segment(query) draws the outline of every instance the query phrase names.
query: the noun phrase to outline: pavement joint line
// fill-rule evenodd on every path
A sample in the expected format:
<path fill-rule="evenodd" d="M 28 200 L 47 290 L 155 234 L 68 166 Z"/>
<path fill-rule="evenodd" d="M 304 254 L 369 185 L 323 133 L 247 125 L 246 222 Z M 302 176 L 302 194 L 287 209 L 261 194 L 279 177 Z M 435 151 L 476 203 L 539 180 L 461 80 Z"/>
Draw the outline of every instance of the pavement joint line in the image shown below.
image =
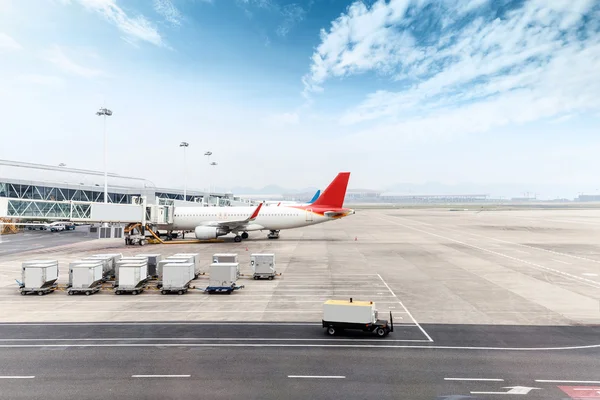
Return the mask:
<path fill-rule="evenodd" d="M 35 376 L 0 376 L 0 379 L 31 379 L 35 378 Z"/>
<path fill-rule="evenodd" d="M 455 239 L 424 230 L 406 225 L 395 221 L 388 221 L 390 222 L 416 231 L 447 240 L 469 247 L 492 254 L 516 261 L 527 265 L 534 269 L 551 273 L 573 280 L 583 283 L 595 288 L 600 289 L 600 282 L 599 282 L 584 278 L 552 268 L 521 259 L 498 252 L 477 246 Z M 485 238 L 492 239 L 484 236 L 480 236 Z M 383 218 L 378 218 L 383 220 Z"/>
<path fill-rule="evenodd" d="M 261 326 L 322 326 L 322 323 L 290 322 L 219 322 L 200 321 L 196 322 L 177 322 L 173 321 L 157 322 L 146 322 L 143 321 L 139 322 L 67 322 L 57 322 L 41 323 L 37 322 L 31 323 L 0 323 L 0 327 L 11 326 L 106 326 L 117 325 L 122 326 L 155 325 L 159 326 L 168 325 L 210 325 L 214 326 L 216 322 L 222 325 L 244 326 L 248 325 Z"/>
<path fill-rule="evenodd" d="M 347 377 L 343 376 L 319 376 L 299 375 L 288 375 L 288 378 L 311 379 L 344 379 Z"/>
<path fill-rule="evenodd" d="M 561 263 L 568 265 L 572 265 L 571 263 L 560 260 L 554 259 L 550 259 L 553 261 Z"/>
<path fill-rule="evenodd" d="M 52 310 L 53 313 L 105 313 L 109 312 L 112 313 L 164 313 L 182 313 L 197 314 L 220 313 L 285 313 L 289 314 L 290 312 L 297 313 L 322 313 L 322 309 L 306 310 L 230 310 L 204 310 L 200 311 L 188 310 L 190 311 L 182 310 L 88 310 L 78 310 L 68 309 L 66 310 Z M 41 312 L 47 312 L 46 310 Z"/>
<path fill-rule="evenodd" d="M 497 378 L 444 378 L 445 381 L 486 381 L 499 382 L 503 382 L 504 380 L 505 379 Z"/>
<path fill-rule="evenodd" d="M 600 381 L 586 380 L 552 380 L 540 379 L 536 379 L 535 382 L 544 383 L 571 383 L 592 384 L 600 384 Z"/>
<path fill-rule="evenodd" d="M 366 348 L 371 349 L 375 348 L 390 349 L 418 349 L 429 350 L 433 349 L 448 350 L 491 351 L 566 351 L 571 350 L 594 349 L 600 348 L 600 344 L 579 346 L 529 348 L 523 347 L 496 347 L 474 346 L 452 346 L 430 345 L 389 345 L 363 344 L 359 345 L 343 344 L 297 344 L 263 343 L 259 344 L 253 343 L 201 343 L 197 344 L 181 343 L 171 343 L 145 344 L 133 343 L 128 344 L 120 343 L 114 343 L 112 344 L 58 344 L 38 345 L 34 344 L 14 345 L 0 345 L 0 348 L 57 348 L 80 347 L 84 348 L 93 347 L 103 348 L 118 347 L 222 347 L 270 347 L 311 348 Z"/>
<path fill-rule="evenodd" d="M 393 296 L 397 299 L 399 304 L 402 306 L 408 316 L 412 319 L 416 326 L 418 326 L 418 327 L 428 340 L 429 342 L 433 342 L 433 340 L 430 336 L 421 326 L 412 315 L 397 296 L 395 294 L 389 286 L 383 279 L 379 273 L 378 275 L 379 277 Z"/>
<path fill-rule="evenodd" d="M 188 378 L 192 376 L 190 375 L 133 375 L 130 377 L 135 378 Z"/>
<path fill-rule="evenodd" d="M 276 342 L 297 341 L 321 341 L 326 342 L 337 341 L 346 342 L 344 341 L 369 342 L 429 342 L 424 339 L 384 339 L 386 340 L 376 339 L 346 338 L 339 338 L 335 339 L 329 338 L 191 338 L 184 337 L 180 338 L 93 338 L 71 339 L 64 338 L 50 339 L 0 339 L 1 342 L 43 342 L 47 341 L 66 342 L 93 342 L 130 341 L 134 342 L 141 341 L 224 341 L 272 341 Z"/>

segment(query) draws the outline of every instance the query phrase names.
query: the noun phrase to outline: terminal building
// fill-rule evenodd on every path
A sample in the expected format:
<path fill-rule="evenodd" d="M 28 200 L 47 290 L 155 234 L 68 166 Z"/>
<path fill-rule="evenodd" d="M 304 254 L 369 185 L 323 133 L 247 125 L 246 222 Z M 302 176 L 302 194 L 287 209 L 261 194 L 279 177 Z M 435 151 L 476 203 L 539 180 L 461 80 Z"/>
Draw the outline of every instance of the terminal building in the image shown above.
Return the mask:
<path fill-rule="evenodd" d="M 27 217 L 58 218 L 65 215 L 67 207 L 71 213 L 73 207 L 84 213 L 86 204 L 104 202 L 104 172 L 20 162 L 0 160 L 0 199 L 5 198 L 5 214 L 0 217 Z M 182 189 L 156 187 L 154 183 L 146 179 L 107 173 L 108 202 L 115 204 L 133 204 L 137 198 L 145 197 L 148 204 L 221 206 L 236 205 L 237 201 L 231 193 L 208 193 L 188 188 L 184 202 Z"/>

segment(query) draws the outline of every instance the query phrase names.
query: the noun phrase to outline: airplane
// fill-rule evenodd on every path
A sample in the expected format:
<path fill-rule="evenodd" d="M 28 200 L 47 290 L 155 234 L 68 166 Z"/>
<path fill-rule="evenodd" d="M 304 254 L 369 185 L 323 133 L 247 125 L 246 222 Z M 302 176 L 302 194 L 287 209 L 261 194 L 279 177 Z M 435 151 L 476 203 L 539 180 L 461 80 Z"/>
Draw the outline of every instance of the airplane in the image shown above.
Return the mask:
<path fill-rule="evenodd" d="M 303 204 L 308 205 L 313 204 L 319 197 L 321 192 L 322 191 L 318 190 L 317 191 L 312 198 L 308 203 L 304 203 L 292 201 L 264 201 L 265 205 L 269 206 L 272 205 L 276 205 L 278 206 L 283 205 L 287 206 L 292 205 L 298 205 Z"/>
<path fill-rule="evenodd" d="M 190 231 L 194 231 L 196 238 L 202 240 L 213 239 L 231 233 L 235 234 L 234 241 L 239 242 L 249 237 L 248 232 L 269 230 L 268 239 L 278 239 L 280 230 L 297 228 L 339 219 L 355 214 L 354 210 L 342 207 L 350 175 L 350 172 L 340 172 L 314 203 L 303 205 L 295 205 L 263 208 L 263 202 L 256 207 L 185 207 L 175 208 L 173 219 L 173 224 L 160 226 L 159 229 Z"/>

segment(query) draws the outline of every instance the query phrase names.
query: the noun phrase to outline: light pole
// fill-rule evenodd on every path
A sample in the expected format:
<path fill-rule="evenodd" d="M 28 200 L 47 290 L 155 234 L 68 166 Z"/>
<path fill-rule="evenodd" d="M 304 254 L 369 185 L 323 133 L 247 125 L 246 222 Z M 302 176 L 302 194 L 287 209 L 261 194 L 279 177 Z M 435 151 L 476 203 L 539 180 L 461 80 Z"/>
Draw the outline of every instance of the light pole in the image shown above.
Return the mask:
<path fill-rule="evenodd" d="M 60 167 L 64 167 L 67 165 L 65 163 L 61 163 L 57 165 Z"/>
<path fill-rule="evenodd" d="M 216 162 L 212 162 L 211 161 L 210 166 L 213 166 L 215 167 L 219 164 Z M 214 176 L 214 174 L 211 174 L 211 178 Z M 211 179 L 211 183 L 212 183 L 212 179 Z M 213 188 L 210 190 L 214 189 L 216 188 Z M 210 186 L 212 186 L 211 184 Z"/>
<path fill-rule="evenodd" d="M 186 155 L 186 148 L 190 146 L 188 142 L 181 142 L 179 146 L 183 147 L 184 153 L 184 201 L 187 201 L 187 174 Z"/>
<path fill-rule="evenodd" d="M 100 108 L 96 113 L 96 115 L 104 117 L 103 129 L 104 139 L 104 203 L 108 203 L 107 177 L 107 145 L 106 122 L 106 117 L 112 115 L 112 111 L 106 108 Z"/>
<path fill-rule="evenodd" d="M 213 153 L 210 151 L 208 151 L 203 154 L 208 157 L 208 163 L 210 167 L 210 157 Z M 209 178 L 209 185 L 208 190 L 210 196 L 210 176 Z"/>

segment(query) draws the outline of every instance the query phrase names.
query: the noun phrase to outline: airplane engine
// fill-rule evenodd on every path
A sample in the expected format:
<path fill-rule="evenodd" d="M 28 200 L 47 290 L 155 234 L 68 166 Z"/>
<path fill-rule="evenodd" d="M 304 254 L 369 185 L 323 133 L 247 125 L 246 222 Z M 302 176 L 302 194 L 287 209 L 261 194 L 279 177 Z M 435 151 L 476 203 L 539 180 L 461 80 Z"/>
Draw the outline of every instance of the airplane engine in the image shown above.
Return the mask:
<path fill-rule="evenodd" d="M 194 232 L 197 239 L 202 240 L 214 239 L 220 236 L 225 235 L 229 233 L 218 227 L 199 226 L 195 228 Z"/>

